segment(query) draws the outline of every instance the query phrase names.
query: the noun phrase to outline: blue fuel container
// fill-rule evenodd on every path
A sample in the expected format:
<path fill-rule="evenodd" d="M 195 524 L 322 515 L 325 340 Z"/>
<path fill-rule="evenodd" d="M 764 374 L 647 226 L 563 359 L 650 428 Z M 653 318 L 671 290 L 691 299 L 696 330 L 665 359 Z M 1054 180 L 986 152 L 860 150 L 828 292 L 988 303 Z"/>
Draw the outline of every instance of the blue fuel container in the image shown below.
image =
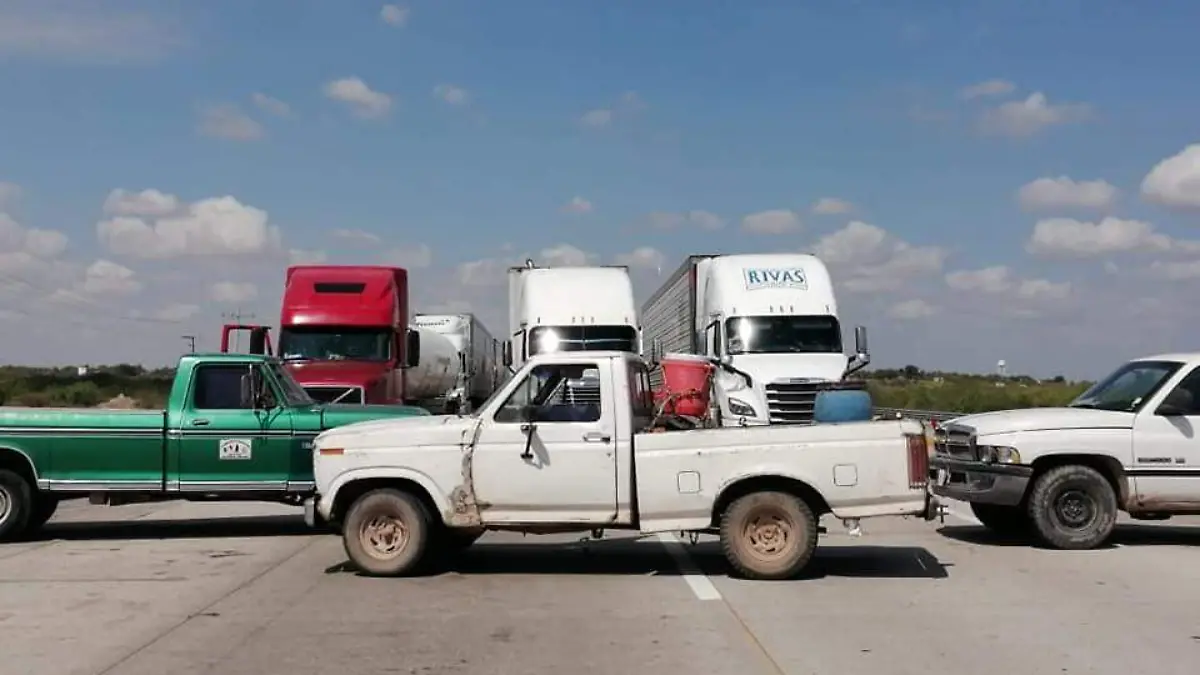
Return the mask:
<path fill-rule="evenodd" d="M 873 407 L 870 393 L 864 389 L 852 390 L 828 390 L 819 392 L 816 398 L 814 406 L 814 423 L 828 423 L 866 421 L 872 418 Z"/>

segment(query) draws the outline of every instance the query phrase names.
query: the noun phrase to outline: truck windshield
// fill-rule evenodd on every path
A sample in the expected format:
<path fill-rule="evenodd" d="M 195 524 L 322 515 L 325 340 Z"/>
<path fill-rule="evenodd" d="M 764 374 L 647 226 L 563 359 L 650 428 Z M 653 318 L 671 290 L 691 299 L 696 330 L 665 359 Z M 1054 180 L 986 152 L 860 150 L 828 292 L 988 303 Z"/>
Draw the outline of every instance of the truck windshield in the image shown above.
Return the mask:
<path fill-rule="evenodd" d="M 287 406 L 304 406 L 313 405 L 315 402 L 289 372 L 278 363 L 272 363 L 270 367 L 272 373 L 280 385 Z"/>
<path fill-rule="evenodd" d="M 1182 363 L 1171 361 L 1133 361 L 1122 366 L 1102 380 L 1085 391 L 1070 403 L 1067 407 L 1097 409 L 1117 411 L 1135 412 L 1176 372 L 1182 367 Z"/>
<path fill-rule="evenodd" d="M 611 350 L 638 352 L 637 331 L 634 326 L 608 325 L 599 326 L 538 326 L 528 332 L 528 352 L 530 356 L 537 354 L 556 352 Z"/>
<path fill-rule="evenodd" d="M 754 353 L 843 353 L 840 324 L 834 316 L 779 315 L 735 317 L 728 319 L 725 324 L 727 353 L 731 355 Z"/>
<path fill-rule="evenodd" d="M 280 332 L 279 353 L 284 360 L 339 360 L 390 361 L 393 330 L 386 327 L 303 326 L 285 328 Z"/>

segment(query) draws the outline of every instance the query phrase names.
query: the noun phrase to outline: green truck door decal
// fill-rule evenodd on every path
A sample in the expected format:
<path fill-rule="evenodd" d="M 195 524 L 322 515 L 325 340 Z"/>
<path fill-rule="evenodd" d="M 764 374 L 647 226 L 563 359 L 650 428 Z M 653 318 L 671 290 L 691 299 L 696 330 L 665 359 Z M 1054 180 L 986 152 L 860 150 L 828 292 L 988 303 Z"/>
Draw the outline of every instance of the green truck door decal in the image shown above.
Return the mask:
<path fill-rule="evenodd" d="M 283 405 L 271 379 L 263 374 L 259 365 L 248 363 L 200 364 L 196 369 L 188 396 L 169 434 L 176 470 L 168 481 L 168 489 L 176 488 L 182 491 L 218 492 L 269 490 L 285 490 L 291 473 L 293 437 L 292 411 Z M 255 371 L 264 394 L 257 403 L 246 398 L 243 378 Z"/>

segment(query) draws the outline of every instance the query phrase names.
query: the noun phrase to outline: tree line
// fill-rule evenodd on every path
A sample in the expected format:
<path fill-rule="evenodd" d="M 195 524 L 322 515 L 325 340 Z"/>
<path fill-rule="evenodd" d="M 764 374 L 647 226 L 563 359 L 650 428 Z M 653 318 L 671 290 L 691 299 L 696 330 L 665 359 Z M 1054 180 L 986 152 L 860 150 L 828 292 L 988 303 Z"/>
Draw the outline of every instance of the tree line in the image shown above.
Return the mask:
<path fill-rule="evenodd" d="M 865 379 L 875 405 L 881 407 L 972 413 L 1016 408 L 1064 405 L 1089 386 L 1090 382 L 1070 381 L 1061 376 L 1043 380 L 1025 376 L 1007 376 L 924 371 L 914 365 L 896 369 L 867 369 L 854 376 Z M 161 408 L 165 403 L 174 375 L 174 368 L 147 369 L 136 364 L 91 367 L 82 376 L 75 367 L 50 368 L 0 366 L 0 405 L 42 407 L 85 407 L 134 405 L 141 408 Z"/>

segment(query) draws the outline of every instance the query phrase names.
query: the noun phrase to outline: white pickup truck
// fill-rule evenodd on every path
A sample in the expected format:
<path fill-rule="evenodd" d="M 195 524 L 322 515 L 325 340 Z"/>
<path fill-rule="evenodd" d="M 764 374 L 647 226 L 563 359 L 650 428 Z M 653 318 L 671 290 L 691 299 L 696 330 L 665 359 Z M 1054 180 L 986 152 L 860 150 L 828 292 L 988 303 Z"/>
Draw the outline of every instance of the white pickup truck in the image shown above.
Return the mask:
<path fill-rule="evenodd" d="M 1138 520 L 1164 520 L 1173 515 L 1200 514 L 1200 353 L 1154 355 L 1127 362 L 1064 407 L 1011 410 L 964 416 L 945 422 L 936 434 L 932 470 L 937 476 L 932 490 L 936 495 L 969 502 L 976 517 L 988 528 L 1009 535 L 1031 534 L 1048 547 L 1064 549 L 1092 549 L 1105 543 L 1113 532 L 1119 510 Z"/>
<path fill-rule="evenodd" d="M 311 526 L 322 520 L 341 528 L 349 560 L 366 574 L 391 576 L 414 573 L 435 554 L 468 546 L 486 530 L 510 530 L 537 534 L 618 529 L 642 532 L 718 533 L 725 555 L 735 569 L 748 578 L 779 579 L 795 576 L 809 563 L 817 543 L 819 517 L 831 513 L 852 528 L 860 518 L 882 516 L 936 517 L 937 503 L 928 490 L 932 431 L 916 420 L 905 420 L 667 431 L 658 428 L 646 362 L 636 354 L 620 351 L 554 352 L 531 357 L 511 379 L 474 413 L 347 425 L 322 433 L 314 442 L 314 471 L 318 497 L 305 511 Z M 578 383 L 588 395 L 573 403 L 572 389 Z"/>

